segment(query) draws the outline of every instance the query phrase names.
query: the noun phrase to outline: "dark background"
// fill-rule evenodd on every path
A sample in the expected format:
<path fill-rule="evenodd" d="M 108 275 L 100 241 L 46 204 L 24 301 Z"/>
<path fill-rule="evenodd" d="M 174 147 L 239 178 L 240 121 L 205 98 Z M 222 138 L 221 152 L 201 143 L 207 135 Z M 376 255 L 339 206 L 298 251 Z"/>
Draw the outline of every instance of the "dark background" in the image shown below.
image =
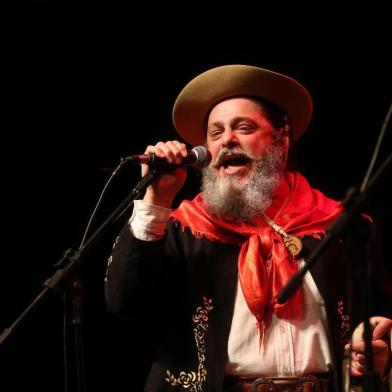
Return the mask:
<path fill-rule="evenodd" d="M 234 19 L 203 17 L 194 28 L 187 22 L 195 10 L 191 8 L 181 17 L 161 20 L 157 9 L 145 16 L 131 9 L 94 8 L 88 4 L 63 8 L 44 1 L 11 3 L 2 10 L 1 82 L 2 188 L 2 246 L 0 294 L 0 332 L 10 326 L 41 290 L 42 283 L 55 272 L 53 267 L 66 249 L 78 247 L 88 220 L 103 187 L 122 156 L 143 152 L 147 144 L 176 137 L 171 121 L 171 107 L 180 89 L 195 75 L 211 67 L 231 63 L 244 63 L 273 69 L 290 75 L 304 84 L 312 94 L 315 106 L 313 119 L 307 131 L 293 151 L 294 161 L 312 184 L 332 197 L 342 199 L 350 186 L 361 184 L 391 99 L 392 65 L 390 58 L 390 39 L 380 9 L 376 14 L 368 10 L 360 15 L 333 13 L 322 19 L 325 9 L 300 21 L 274 12 L 268 26 L 262 14 L 257 22 L 249 20 L 252 9 L 244 15 L 239 11 Z M 143 320 L 135 320 L 133 326 L 122 327 L 106 312 L 103 297 L 103 281 L 106 261 L 119 225 L 108 231 L 83 262 L 81 273 L 85 287 L 85 343 L 87 389 L 107 388 L 113 391 L 138 390 L 137 377 L 142 374 L 148 357 L 138 333 Z M 63 391 L 61 292 L 46 300 L 0 348 L 0 391 L 15 391 L 27 386 L 33 390 L 48 391 Z M 97 227 L 127 194 L 139 179 L 139 167 L 125 170 L 109 188 L 93 227 Z M 379 225 L 387 244 L 391 234 L 390 175 L 365 209 Z M 188 183 L 178 197 L 191 197 L 197 192 L 199 177 L 191 169 Z M 391 126 L 389 126 L 377 162 L 377 168 L 392 150 Z M 385 265 L 391 270 L 391 256 L 385 252 Z M 159 319 L 151 329 L 159 328 Z"/>

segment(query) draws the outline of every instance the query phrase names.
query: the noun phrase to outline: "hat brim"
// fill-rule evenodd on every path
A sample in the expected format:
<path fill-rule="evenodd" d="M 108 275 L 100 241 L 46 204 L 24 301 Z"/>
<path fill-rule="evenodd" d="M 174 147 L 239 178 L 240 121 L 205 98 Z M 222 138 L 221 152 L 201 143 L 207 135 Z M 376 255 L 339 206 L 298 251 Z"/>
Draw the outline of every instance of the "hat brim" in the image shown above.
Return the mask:
<path fill-rule="evenodd" d="M 257 67 L 245 65 L 234 64 L 217 67 L 209 70 L 199 75 L 189 82 L 182 90 L 174 103 L 172 115 L 174 126 L 181 137 L 188 143 L 192 145 L 204 144 L 206 139 L 206 132 L 207 118 L 212 108 L 218 103 L 229 98 L 239 96 L 250 96 L 259 97 L 271 101 L 286 112 L 290 129 L 290 135 L 293 140 L 298 139 L 305 130 L 311 118 L 313 106 L 310 94 L 301 84 L 289 77 L 272 71 Z"/>

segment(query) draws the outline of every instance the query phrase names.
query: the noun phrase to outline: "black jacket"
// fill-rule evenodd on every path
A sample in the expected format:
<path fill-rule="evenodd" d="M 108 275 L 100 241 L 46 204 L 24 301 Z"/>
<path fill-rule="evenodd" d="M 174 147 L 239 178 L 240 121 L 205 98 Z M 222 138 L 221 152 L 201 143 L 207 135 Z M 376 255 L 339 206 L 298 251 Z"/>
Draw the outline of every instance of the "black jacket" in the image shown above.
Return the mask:
<path fill-rule="evenodd" d="M 108 309 L 115 314 L 130 318 L 136 322 L 148 320 L 154 325 L 152 335 L 151 328 L 145 328 L 149 335 L 139 338 L 154 343 L 154 359 L 145 384 L 145 391 L 153 392 L 164 391 L 199 391 L 218 392 L 222 391 L 227 351 L 227 345 L 233 311 L 235 290 L 238 276 L 237 261 L 240 248 L 236 245 L 214 242 L 204 238 L 195 238 L 188 229 L 183 229 L 169 220 L 166 236 L 158 241 L 147 242 L 136 239 L 126 224 L 116 242 L 107 271 L 106 298 Z M 351 264 L 357 266 L 366 261 L 364 248 L 356 246 L 353 258 L 349 258 L 346 242 L 338 238 L 328 246 L 311 269 L 312 276 L 325 302 L 335 369 L 335 382 L 340 383 L 341 376 L 340 372 L 344 347 L 350 335 L 350 327 L 354 327 L 362 320 L 360 284 L 364 279 L 355 267 L 352 281 L 353 289 L 349 297 L 348 282 L 349 260 L 354 259 Z M 379 250 L 376 236 L 372 236 L 372 242 L 369 246 L 373 253 L 371 260 L 373 281 L 378 283 L 371 288 L 373 297 L 366 295 L 372 304 L 371 315 L 387 315 L 391 302 L 385 296 L 382 283 L 385 279 L 379 257 L 373 254 Z M 320 241 L 307 236 L 303 239 L 305 259 Z M 347 308 L 351 297 L 352 309 Z"/>

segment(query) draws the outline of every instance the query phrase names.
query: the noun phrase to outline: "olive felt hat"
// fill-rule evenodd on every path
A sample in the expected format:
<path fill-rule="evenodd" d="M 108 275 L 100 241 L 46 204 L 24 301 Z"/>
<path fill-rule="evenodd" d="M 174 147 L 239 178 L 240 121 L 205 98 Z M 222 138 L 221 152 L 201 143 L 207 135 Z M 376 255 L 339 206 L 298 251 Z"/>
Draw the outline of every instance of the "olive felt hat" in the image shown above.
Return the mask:
<path fill-rule="evenodd" d="M 293 140 L 297 140 L 305 130 L 311 118 L 313 106 L 311 96 L 304 86 L 292 78 L 270 70 L 253 66 L 237 64 L 216 67 L 206 71 L 197 76 L 186 85 L 179 94 L 174 104 L 172 115 L 175 128 L 181 137 L 187 142 L 192 145 L 204 144 L 206 139 L 206 128 L 208 115 L 213 107 L 218 103 L 229 98 L 243 96 L 252 96 L 268 100 L 283 109 L 287 116 L 290 129 L 290 135 Z"/>

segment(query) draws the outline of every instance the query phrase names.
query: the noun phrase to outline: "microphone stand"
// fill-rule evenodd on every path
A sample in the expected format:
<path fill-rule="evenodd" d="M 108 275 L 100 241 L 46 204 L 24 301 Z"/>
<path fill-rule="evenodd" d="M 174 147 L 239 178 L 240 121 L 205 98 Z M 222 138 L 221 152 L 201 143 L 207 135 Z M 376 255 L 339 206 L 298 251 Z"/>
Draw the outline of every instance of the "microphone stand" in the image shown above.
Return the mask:
<path fill-rule="evenodd" d="M 277 302 L 281 304 L 286 302 L 299 286 L 302 282 L 303 278 L 306 273 L 315 263 L 320 255 L 329 245 L 333 240 L 353 227 L 354 219 L 358 216 L 369 197 L 374 190 L 391 171 L 392 167 L 392 154 L 390 154 L 382 164 L 378 170 L 374 175 L 367 188 L 361 192 L 355 187 L 348 190 L 346 199 L 343 202 L 343 212 L 335 222 L 329 226 L 325 238 L 318 245 L 310 255 L 306 261 L 304 266 L 292 277 L 277 295 Z M 371 340 L 372 334 L 369 319 L 369 301 L 368 288 L 366 279 L 362 275 L 360 282 L 362 283 L 361 292 L 363 299 L 363 313 L 365 350 L 367 369 L 363 377 L 363 386 L 365 391 L 379 391 L 379 378 L 377 374 L 373 372 L 373 361 L 371 353 Z M 349 239 L 350 250 L 357 247 L 358 243 L 368 241 L 368 228 L 355 227 L 352 235 Z M 364 269 L 358 274 L 362 274 L 366 276 L 365 264 Z M 368 250 L 368 243 L 366 243 L 365 252 Z M 357 256 L 363 248 L 356 252 Z M 362 252 L 362 260 L 364 265 L 364 257 Z"/>
<path fill-rule="evenodd" d="M 82 289 L 80 279 L 74 275 L 88 253 L 108 229 L 126 212 L 131 208 L 133 200 L 140 198 L 147 188 L 155 179 L 162 172 L 155 168 L 150 168 L 149 172 L 141 179 L 116 209 L 78 250 L 69 249 L 63 253 L 63 257 L 53 266 L 57 269 L 53 275 L 44 281 L 42 290 L 13 323 L 10 327 L 5 329 L 0 336 L 0 345 L 4 343 L 27 319 L 40 304 L 53 293 L 64 291 L 65 302 L 67 302 L 67 294 L 65 293 L 68 284 L 72 287 L 70 288 L 72 297 L 71 302 L 72 308 L 71 323 L 74 327 L 76 380 L 77 384 L 77 392 L 83 392 L 86 390 L 85 381 L 85 374 L 83 351 L 81 335 L 81 323 L 82 319 L 81 310 Z"/>

